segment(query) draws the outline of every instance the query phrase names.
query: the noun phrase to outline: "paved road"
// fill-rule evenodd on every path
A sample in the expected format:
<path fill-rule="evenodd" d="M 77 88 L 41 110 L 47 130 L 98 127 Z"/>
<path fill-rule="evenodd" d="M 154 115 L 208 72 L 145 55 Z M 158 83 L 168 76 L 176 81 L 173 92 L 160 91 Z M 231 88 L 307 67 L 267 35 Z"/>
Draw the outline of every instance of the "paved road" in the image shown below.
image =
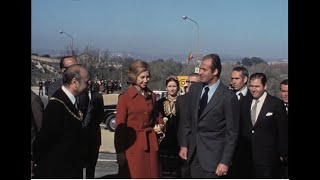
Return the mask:
<path fill-rule="evenodd" d="M 109 130 L 104 129 L 105 125 L 101 123 L 100 128 L 101 126 L 101 133 L 102 143 L 100 147 L 100 151 L 98 161 L 96 167 L 95 179 L 96 178 L 102 178 L 106 179 L 110 178 L 114 178 L 115 174 L 117 174 L 118 170 L 118 165 L 116 162 L 116 157 L 114 145 L 114 132 L 110 132 Z"/>
<path fill-rule="evenodd" d="M 95 177 L 96 178 L 101 178 L 106 179 L 111 178 L 115 178 L 115 177 L 118 172 L 118 165 L 116 162 L 116 154 L 112 153 L 106 153 L 100 152 L 99 155 L 98 161 L 96 166 Z"/>

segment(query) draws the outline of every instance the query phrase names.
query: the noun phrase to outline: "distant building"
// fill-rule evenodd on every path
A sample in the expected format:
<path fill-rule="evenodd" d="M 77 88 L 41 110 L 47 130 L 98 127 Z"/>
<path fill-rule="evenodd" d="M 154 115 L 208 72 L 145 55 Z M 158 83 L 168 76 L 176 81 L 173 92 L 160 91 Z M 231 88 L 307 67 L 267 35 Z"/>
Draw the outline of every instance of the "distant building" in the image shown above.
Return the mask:
<path fill-rule="evenodd" d="M 79 55 L 76 57 L 80 60 L 88 61 L 89 60 L 93 58 L 94 57 L 90 54 L 86 53 L 83 53 Z"/>

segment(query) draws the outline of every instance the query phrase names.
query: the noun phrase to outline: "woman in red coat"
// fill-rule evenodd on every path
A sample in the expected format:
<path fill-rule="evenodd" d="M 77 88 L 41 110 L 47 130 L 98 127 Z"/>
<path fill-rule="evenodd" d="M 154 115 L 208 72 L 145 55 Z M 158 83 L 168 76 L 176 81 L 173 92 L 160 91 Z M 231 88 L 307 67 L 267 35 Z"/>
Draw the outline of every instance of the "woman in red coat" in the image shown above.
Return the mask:
<path fill-rule="evenodd" d="M 119 96 L 117 105 L 116 114 L 115 148 L 117 155 L 117 161 L 119 165 L 119 174 L 120 178 L 160 178 L 158 155 L 158 144 L 156 132 L 160 131 L 159 127 L 163 127 L 163 121 L 161 115 L 155 114 L 156 96 L 147 86 L 151 76 L 150 71 L 150 67 L 145 61 L 136 61 L 130 65 L 128 73 L 128 82 L 131 84 L 126 92 Z"/>

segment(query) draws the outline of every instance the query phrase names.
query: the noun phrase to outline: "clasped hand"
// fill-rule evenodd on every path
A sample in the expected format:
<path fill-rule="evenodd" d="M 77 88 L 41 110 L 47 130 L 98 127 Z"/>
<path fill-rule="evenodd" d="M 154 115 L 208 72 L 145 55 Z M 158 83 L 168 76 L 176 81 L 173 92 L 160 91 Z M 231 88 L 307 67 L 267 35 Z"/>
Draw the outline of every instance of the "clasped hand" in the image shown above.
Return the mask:
<path fill-rule="evenodd" d="M 164 127 L 162 124 L 156 124 L 153 128 L 156 133 L 159 134 L 164 132 L 162 131 Z"/>

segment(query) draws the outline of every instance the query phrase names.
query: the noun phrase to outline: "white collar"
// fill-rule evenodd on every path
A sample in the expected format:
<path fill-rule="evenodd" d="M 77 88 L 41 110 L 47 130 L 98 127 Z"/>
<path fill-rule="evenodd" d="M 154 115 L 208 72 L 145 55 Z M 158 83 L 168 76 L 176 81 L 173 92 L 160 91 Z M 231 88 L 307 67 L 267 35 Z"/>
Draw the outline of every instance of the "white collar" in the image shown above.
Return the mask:
<path fill-rule="evenodd" d="M 75 104 L 76 100 L 75 96 L 66 88 L 63 86 L 62 85 L 62 89 L 66 94 L 72 103 L 73 104 Z"/>

